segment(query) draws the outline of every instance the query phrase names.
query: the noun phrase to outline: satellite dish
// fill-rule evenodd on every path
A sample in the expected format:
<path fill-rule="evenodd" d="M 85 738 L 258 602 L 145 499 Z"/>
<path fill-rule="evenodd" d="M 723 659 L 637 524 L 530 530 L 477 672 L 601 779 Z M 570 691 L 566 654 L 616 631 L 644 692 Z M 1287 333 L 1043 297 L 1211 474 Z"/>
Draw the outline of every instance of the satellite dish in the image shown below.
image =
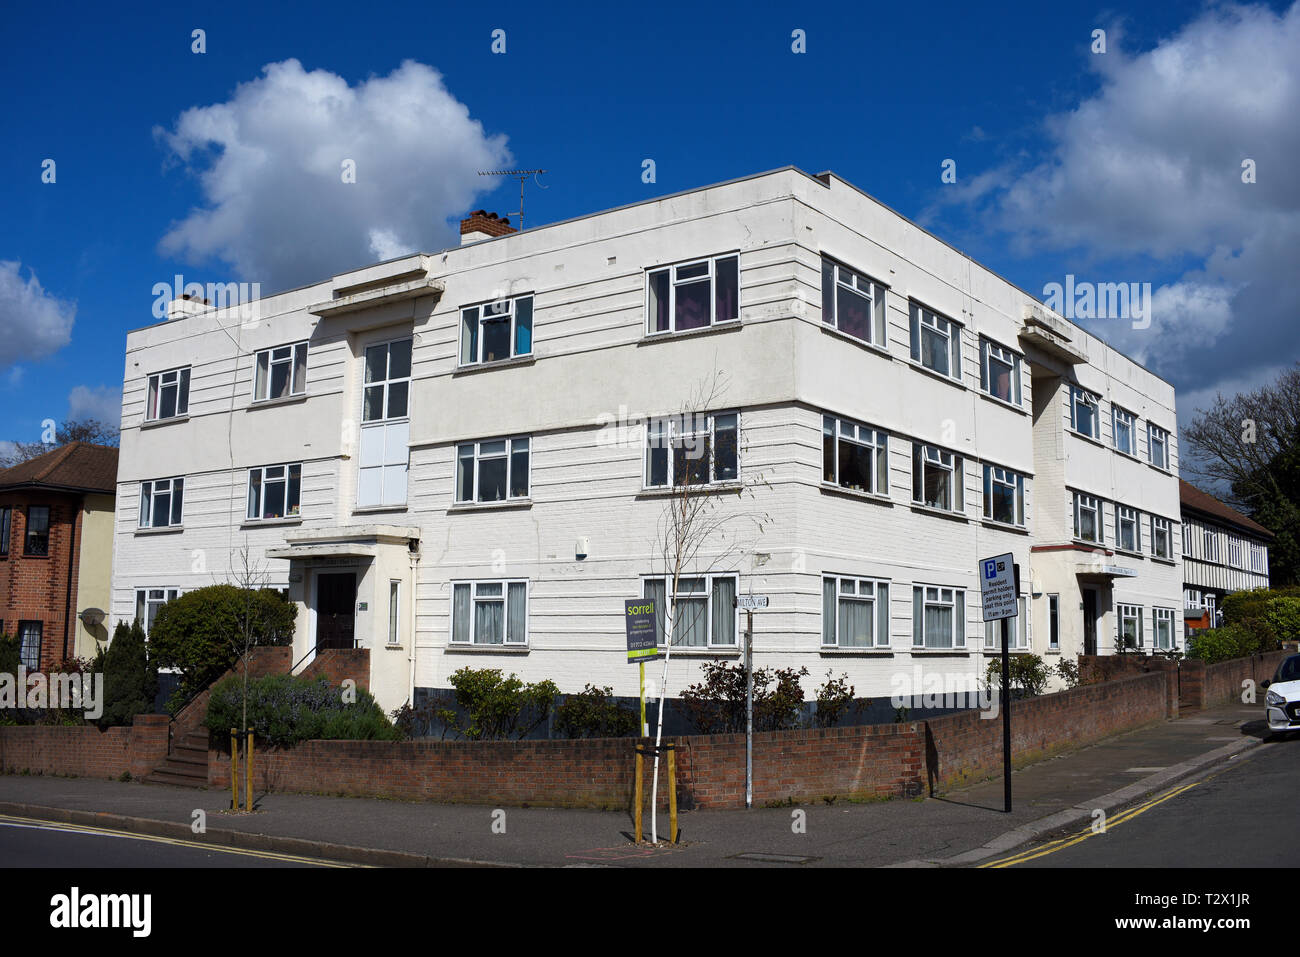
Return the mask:
<path fill-rule="evenodd" d="M 78 616 L 88 628 L 92 628 L 102 623 L 106 617 L 106 613 L 101 609 L 95 607 L 91 607 L 82 611 Z"/>

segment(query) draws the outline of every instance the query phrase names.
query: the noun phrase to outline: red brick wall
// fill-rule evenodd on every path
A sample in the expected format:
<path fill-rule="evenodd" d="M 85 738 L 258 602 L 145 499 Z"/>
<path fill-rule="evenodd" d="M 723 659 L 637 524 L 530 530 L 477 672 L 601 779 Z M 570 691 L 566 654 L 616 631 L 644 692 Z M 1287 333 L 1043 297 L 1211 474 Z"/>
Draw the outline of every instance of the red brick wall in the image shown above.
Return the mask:
<path fill-rule="evenodd" d="M 1113 680 L 1117 678 L 1158 671 L 1169 673 L 1169 680 L 1166 685 L 1167 703 L 1166 717 L 1178 718 L 1180 702 L 1180 683 L 1179 678 L 1180 662 L 1154 655 L 1125 654 L 1096 656 L 1078 655 L 1080 681 L 1085 685 Z"/>
<path fill-rule="evenodd" d="M 253 648 L 249 657 L 248 672 L 250 679 L 261 677 L 270 674 L 283 674 L 288 672 L 293 663 L 291 646 L 267 646 Z M 175 717 L 174 742 L 179 743 L 187 734 L 200 728 L 206 718 L 211 686 L 192 699 Z M 213 685 L 235 674 L 243 674 L 243 665 L 238 663 L 234 668 L 227 670 Z"/>
<path fill-rule="evenodd" d="M 16 634 L 19 620 L 38 620 L 42 622 L 41 670 L 51 669 L 63 660 L 68 616 L 78 613 L 68 605 L 70 587 L 75 602 L 78 566 L 70 553 L 80 548 L 82 515 L 79 496 L 54 492 L 7 492 L 0 496 L 0 505 L 12 508 L 8 555 L 0 559 L 0 614 L 6 634 Z M 27 508 L 30 504 L 50 507 L 48 558 L 23 555 L 27 526 Z M 74 651 L 73 631 L 69 629 L 67 637 L 68 655 Z"/>
<path fill-rule="evenodd" d="M 1231 703 L 1241 703 L 1244 680 L 1254 680 L 1256 700 L 1262 702 L 1262 694 L 1258 686 L 1263 680 L 1270 679 L 1281 661 L 1291 653 L 1286 650 L 1208 665 L 1192 659 L 1183 662 L 1182 681 L 1183 706 L 1191 708 L 1209 708 Z"/>
<path fill-rule="evenodd" d="M 168 749 L 168 718 L 164 715 L 139 715 L 131 727 L 117 727 L 101 730 L 95 726 L 0 726 L 0 773 L 56 774 L 63 776 L 118 778 L 126 771 L 137 778 L 146 774 L 167 757 Z"/>
<path fill-rule="evenodd" d="M 369 649 L 327 649 L 319 652 L 310 664 L 300 672 L 300 677 L 313 678 L 325 676 L 331 685 L 340 685 L 344 679 L 353 679 L 359 688 L 369 690 L 368 681 L 370 670 Z"/>

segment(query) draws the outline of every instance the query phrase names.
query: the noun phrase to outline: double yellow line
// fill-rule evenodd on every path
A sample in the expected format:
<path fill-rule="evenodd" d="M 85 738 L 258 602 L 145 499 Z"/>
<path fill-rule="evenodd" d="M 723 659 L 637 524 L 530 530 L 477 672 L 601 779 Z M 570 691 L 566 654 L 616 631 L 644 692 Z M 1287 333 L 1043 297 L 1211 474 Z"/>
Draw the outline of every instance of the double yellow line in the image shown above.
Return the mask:
<path fill-rule="evenodd" d="M 1100 833 L 1107 833 L 1113 828 L 1129 821 L 1141 814 L 1197 786 L 1199 781 L 1178 787 L 1106 820 L 1105 831 L 1095 832 L 1090 828 L 1073 837 L 1064 838 L 1042 844 L 1010 856 L 978 865 L 981 868 L 1005 868 L 1039 858 L 1076 845 Z"/>
<path fill-rule="evenodd" d="M 273 852 L 214 845 L 209 843 L 137 833 L 101 827 L 49 821 L 5 815 L 0 815 L 0 825 L 7 824 L 30 828 L 116 837 L 180 847 L 197 849 L 213 852 L 239 855 L 277 861 L 335 868 L 361 867 L 365 866 Z"/>

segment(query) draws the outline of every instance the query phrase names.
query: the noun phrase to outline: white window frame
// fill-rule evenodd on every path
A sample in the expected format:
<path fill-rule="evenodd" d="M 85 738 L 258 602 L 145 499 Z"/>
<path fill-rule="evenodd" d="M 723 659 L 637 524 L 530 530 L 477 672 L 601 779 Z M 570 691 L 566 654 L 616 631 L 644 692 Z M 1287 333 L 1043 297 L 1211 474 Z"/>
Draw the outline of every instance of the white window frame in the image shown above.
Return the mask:
<path fill-rule="evenodd" d="M 837 487 L 885 497 L 889 496 L 888 432 L 861 423 L 828 414 L 823 414 L 823 483 Z M 841 442 L 868 450 L 871 458 L 870 476 L 871 488 L 857 489 L 841 482 L 840 456 Z M 827 462 L 826 438 L 833 441 L 831 461 Z M 829 470 L 831 478 L 826 478 Z"/>
<path fill-rule="evenodd" d="M 303 395 L 306 391 L 306 368 L 308 343 L 306 340 L 261 350 L 255 353 L 253 371 L 253 402 L 263 402 Z M 283 396 L 270 396 L 271 384 L 275 368 L 282 365 L 289 366 L 286 381 L 289 391 Z"/>
<path fill-rule="evenodd" d="M 913 442 L 913 504 L 955 514 L 965 514 L 964 492 L 964 464 L 962 455 L 939 447 L 919 442 Z M 933 505 L 926 502 L 924 498 L 927 472 L 932 469 L 948 475 L 949 506 Z"/>
<path fill-rule="evenodd" d="M 983 469 L 983 502 L 982 509 L 985 520 L 1022 528 L 1025 527 L 1025 476 L 1021 473 L 984 462 Z M 1013 521 L 1006 522 L 993 516 L 994 486 L 1011 489 L 1014 496 Z"/>
<path fill-rule="evenodd" d="M 167 602 L 179 597 L 181 593 L 178 588 L 172 588 L 149 586 L 135 589 L 135 616 L 140 622 L 147 639 L 151 625 L 157 613 L 157 609 Z M 153 593 L 158 593 L 162 596 L 158 598 L 152 597 Z M 157 606 L 151 613 L 150 606 Z"/>
<path fill-rule="evenodd" d="M 822 309 L 823 324 L 847 336 L 880 349 L 887 349 L 887 299 L 886 286 L 873 278 L 850 268 L 827 256 L 822 257 L 823 292 Z M 866 301 L 871 319 L 869 324 L 868 337 L 864 338 L 841 327 L 838 307 L 841 288 L 849 295 L 856 295 Z M 830 295 L 829 305 L 827 299 L 828 291 Z"/>
<path fill-rule="evenodd" d="M 412 336 L 400 336 L 392 339 L 366 344 L 362 351 L 361 412 L 360 419 L 363 427 L 375 425 L 379 423 L 409 420 L 412 400 L 411 384 L 414 361 L 414 340 Z M 393 345 L 402 342 L 411 343 L 411 368 L 405 376 L 391 377 L 391 349 Z M 386 349 L 385 378 L 366 381 L 365 377 L 369 369 L 368 354 L 371 350 L 381 348 Z M 405 411 L 399 415 L 389 415 L 390 398 L 392 387 L 403 383 L 407 385 Z M 381 415 L 366 418 L 366 391 L 382 386 Z"/>
<path fill-rule="evenodd" d="M 1206 562 L 1221 563 L 1221 552 L 1218 533 L 1214 528 L 1204 527 L 1202 532 L 1203 558 Z"/>
<path fill-rule="evenodd" d="M 450 644 L 457 647 L 527 647 L 529 643 L 529 621 L 531 594 L 529 579 L 480 579 L 476 580 L 453 580 L 450 584 L 451 603 L 448 614 Z M 475 629 L 477 621 L 476 607 L 481 603 L 494 603 L 498 601 L 502 604 L 502 642 L 479 641 Z M 509 602 L 510 585 L 524 585 L 524 619 L 522 640 L 510 641 L 511 625 Z M 457 587 L 470 587 L 469 621 L 467 626 L 468 640 L 456 640 L 456 591 Z M 480 586 L 500 586 L 500 595 L 479 594 Z"/>
<path fill-rule="evenodd" d="M 645 425 L 643 468 L 643 490 L 729 485 L 739 482 L 741 474 L 741 451 L 740 447 L 741 417 L 739 409 L 714 412 L 652 417 Z M 710 451 L 708 481 L 679 484 L 675 466 L 674 442 L 687 436 L 702 436 L 707 434 Z M 735 476 L 718 478 L 718 420 L 734 419 L 735 425 Z M 652 483 L 652 474 L 654 453 L 666 450 L 665 482 Z M 690 460 L 698 458 L 687 455 Z"/>
<path fill-rule="evenodd" d="M 357 507 L 362 508 L 400 507 L 405 505 L 409 494 L 409 427 L 413 398 L 412 381 L 414 362 L 414 336 L 399 336 L 394 338 L 366 344 L 362 351 L 360 424 L 357 463 Z M 410 345 L 410 368 L 405 376 L 393 376 L 391 360 L 392 346 L 404 342 Z M 366 381 L 369 370 L 368 357 L 371 349 L 385 349 L 384 377 Z M 404 411 L 397 415 L 389 415 L 393 387 L 402 384 L 406 386 Z M 369 390 L 381 388 L 379 414 L 366 419 L 366 395 Z M 372 493 L 375 472 L 378 480 L 378 497 Z M 396 493 L 396 477 L 401 474 L 400 497 Z"/>
<path fill-rule="evenodd" d="M 146 480 L 140 483 L 140 511 L 138 519 L 141 529 L 179 527 L 183 525 L 184 477 L 174 477 L 169 479 Z M 157 511 L 158 497 L 165 493 L 168 498 L 167 512 L 162 521 L 158 521 Z"/>
<path fill-rule="evenodd" d="M 1151 520 L 1151 547 L 1153 557 L 1168 560 L 1172 560 L 1172 524 L 1169 519 L 1152 515 Z M 1158 547 L 1161 531 L 1164 535 L 1165 545 L 1163 552 Z"/>
<path fill-rule="evenodd" d="M 966 617 L 967 613 L 965 589 L 946 585 L 913 583 L 913 649 L 957 650 L 966 648 Z M 930 644 L 926 643 L 925 612 L 930 608 L 952 608 L 952 625 L 948 644 Z M 919 619 L 917 615 L 918 608 L 921 613 Z"/>
<path fill-rule="evenodd" d="M 159 421 L 187 416 L 188 412 L 189 389 L 191 377 L 191 366 L 185 366 L 172 369 L 150 375 L 148 379 L 146 415 L 146 421 Z M 176 388 L 175 411 L 168 415 L 160 415 L 164 391 L 171 388 Z"/>
<path fill-rule="evenodd" d="M 1233 568 L 1238 569 L 1244 569 L 1242 545 L 1242 539 L 1230 533 L 1226 535 L 1227 541 L 1227 547 L 1228 565 Z"/>
<path fill-rule="evenodd" d="M 661 583 L 668 605 L 675 608 L 677 599 L 694 599 L 705 598 L 705 617 L 706 645 L 680 645 L 681 631 L 674 622 L 674 649 L 737 649 L 741 647 L 738 607 L 732 607 L 732 629 L 733 641 L 729 643 L 716 641 L 713 627 L 715 594 L 714 581 L 721 579 L 731 580 L 733 595 L 739 596 L 739 572 L 729 572 L 689 574 L 684 572 L 678 576 L 679 589 L 683 582 L 690 580 L 701 580 L 705 583 L 703 591 L 672 591 L 673 576 L 641 575 L 641 595 L 647 598 L 647 584 L 653 582 Z M 665 648 L 666 621 L 667 608 L 660 608 L 658 614 L 657 647 Z"/>
<path fill-rule="evenodd" d="M 255 475 L 259 475 L 261 480 L 258 490 L 257 515 L 250 514 L 252 508 L 246 508 L 245 520 L 249 522 L 264 521 L 282 521 L 301 517 L 302 479 L 302 462 L 255 467 L 248 470 L 247 485 L 246 506 L 252 505 L 249 499 L 253 491 Z M 279 516 L 266 517 L 266 494 L 268 482 L 284 482 L 284 514 Z M 291 506 L 289 502 L 289 492 L 294 469 L 298 470 L 298 503 Z M 282 475 L 275 475 L 268 477 L 267 472 L 282 469 Z"/>
<path fill-rule="evenodd" d="M 1160 651 L 1173 650 L 1176 646 L 1176 639 L 1174 631 L 1174 609 L 1155 606 L 1153 610 L 1153 650 Z M 1167 633 L 1163 640 L 1161 634 L 1161 626 L 1163 622 L 1167 627 Z"/>
<path fill-rule="evenodd" d="M 1119 406 L 1112 404 L 1112 440 L 1116 451 L 1129 456 L 1136 457 L 1137 453 L 1137 435 L 1136 430 L 1137 418 L 1134 414 Z M 1120 440 L 1120 430 L 1122 425 L 1127 429 L 1127 447 L 1122 446 Z"/>
<path fill-rule="evenodd" d="M 401 580 L 389 579 L 388 617 L 388 629 L 387 646 L 392 647 L 401 646 Z"/>
<path fill-rule="evenodd" d="M 1032 621 L 1030 614 L 1030 598 L 1022 593 L 1017 600 L 1017 613 L 1012 631 L 1012 643 L 1009 652 L 1027 652 L 1031 649 Z M 985 649 L 1001 650 L 1001 620 L 984 621 L 985 637 L 984 643 Z"/>
<path fill-rule="evenodd" d="M 1047 646 L 1049 650 L 1059 650 L 1060 646 L 1060 594 L 1048 594 L 1048 642 Z"/>
<path fill-rule="evenodd" d="M 981 388 L 984 393 L 995 399 L 1018 407 L 1022 405 L 1021 378 L 1021 358 L 1020 354 L 982 335 L 980 339 L 981 363 Z M 994 360 L 1010 367 L 1009 378 L 1012 394 L 1008 397 L 1002 397 L 993 391 L 993 378 L 990 365 Z"/>
<path fill-rule="evenodd" d="M 690 260 L 646 269 L 645 277 L 646 335 L 650 336 L 673 335 L 679 332 L 694 332 L 722 324 L 739 321 L 740 274 L 738 251 L 715 256 Z M 685 330 L 677 329 L 677 291 L 679 287 L 706 282 L 709 286 L 709 321 L 706 325 Z M 735 260 L 736 280 L 736 307 L 734 316 L 718 317 L 718 293 L 717 282 L 719 265 Z M 656 322 L 652 284 L 657 276 L 668 273 L 668 329 L 660 330 L 655 328 Z M 703 275 L 679 278 L 680 272 L 705 264 L 706 270 Z"/>
<path fill-rule="evenodd" d="M 1104 511 L 1102 501 L 1099 497 L 1075 491 L 1073 495 L 1073 535 L 1076 540 L 1101 545 L 1105 542 L 1104 529 Z M 1081 514 L 1083 510 L 1093 511 L 1095 518 L 1094 526 L 1098 535 L 1095 539 L 1083 538 L 1081 524 Z"/>
<path fill-rule="evenodd" d="M 1115 638 L 1117 651 L 1125 646 L 1120 640 L 1124 633 L 1124 627 L 1126 619 L 1135 620 L 1137 625 L 1136 630 L 1134 650 L 1144 650 L 1144 610 L 1142 605 L 1123 603 L 1116 603 L 1116 633 Z"/>
<path fill-rule="evenodd" d="M 1169 431 L 1162 428 L 1148 421 L 1148 455 L 1150 463 L 1154 466 L 1164 471 L 1168 471 L 1170 467 L 1169 460 Z M 1160 461 L 1157 461 L 1156 448 L 1160 448 Z"/>
<path fill-rule="evenodd" d="M 1185 520 L 1182 524 L 1182 532 L 1181 549 L 1183 557 L 1193 557 L 1193 543 L 1194 539 L 1193 530 L 1193 525 Z"/>
<path fill-rule="evenodd" d="M 505 361 L 532 355 L 533 351 L 535 328 L 535 294 L 531 292 L 460 307 L 458 362 L 460 367 L 464 367 Z M 490 322 L 507 322 L 509 327 L 509 354 L 488 359 L 483 356 L 485 345 L 484 325 Z M 528 324 L 528 351 L 520 351 L 518 341 L 520 304 L 527 300 Z M 467 342 L 467 334 L 472 322 L 474 333 L 471 342 Z M 473 355 L 466 358 L 466 351 L 472 348 Z M 495 310 L 490 317 L 486 314 L 489 308 Z"/>
<path fill-rule="evenodd" d="M 913 299 L 910 304 L 911 357 L 913 362 L 938 375 L 960 382 L 962 378 L 961 361 L 961 338 L 962 324 L 917 302 Z M 923 333 L 925 329 L 947 341 L 944 351 L 949 369 L 945 371 L 924 363 Z"/>
<path fill-rule="evenodd" d="M 826 574 L 821 577 L 823 582 L 822 633 L 822 647 L 853 650 L 886 649 L 890 647 L 890 581 L 885 579 Z M 839 633 L 840 607 L 844 601 L 871 605 L 872 641 L 868 644 L 845 644 Z M 826 589 L 828 585 L 834 589 L 834 610 L 830 622 L 826 618 Z"/>
<path fill-rule="evenodd" d="M 517 502 L 529 500 L 531 493 L 531 436 L 512 436 L 459 443 L 455 446 L 454 483 L 455 504 L 490 504 L 500 502 Z M 480 480 L 481 466 L 484 460 L 504 459 L 506 464 L 505 497 L 501 499 L 480 499 Z M 516 455 L 522 451 L 525 457 L 525 491 L 519 495 L 514 494 L 516 473 L 515 464 Z M 472 459 L 471 486 L 473 494 L 470 498 L 463 497 L 462 480 L 462 462 Z M 483 452 L 483 446 L 503 445 L 503 451 Z"/>
<path fill-rule="evenodd" d="M 1141 553 L 1141 513 L 1134 508 L 1115 503 L 1115 522 L 1116 542 L 1115 546 L 1117 550 L 1132 553 Z M 1131 524 L 1133 531 L 1133 547 L 1124 544 L 1124 528 L 1126 523 Z"/>
<path fill-rule="evenodd" d="M 1085 389 L 1071 384 L 1070 389 L 1070 428 L 1077 434 L 1098 441 L 1100 440 L 1100 406 L 1099 397 Z M 1092 430 L 1085 432 L 1078 426 L 1078 408 L 1081 404 L 1091 410 Z"/>

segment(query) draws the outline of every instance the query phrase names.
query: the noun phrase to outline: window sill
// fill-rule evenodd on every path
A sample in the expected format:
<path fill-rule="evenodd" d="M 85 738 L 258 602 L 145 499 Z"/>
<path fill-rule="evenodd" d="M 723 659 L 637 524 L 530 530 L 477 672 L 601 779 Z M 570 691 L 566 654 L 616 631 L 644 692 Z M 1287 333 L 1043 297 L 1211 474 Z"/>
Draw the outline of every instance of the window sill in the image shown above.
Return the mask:
<path fill-rule="evenodd" d="M 403 650 L 404 646 L 401 644 L 385 643 L 383 646 L 384 650 L 393 651 L 398 651 Z"/>
<path fill-rule="evenodd" d="M 1108 449 L 1101 441 L 1087 434 L 1080 432 L 1073 428 L 1066 428 L 1067 433 L 1096 446 L 1103 449 Z"/>
<path fill-rule="evenodd" d="M 245 411 L 250 411 L 261 408 L 294 404 L 304 402 L 308 397 L 308 393 L 304 393 L 270 399 L 252 400 L 246 407 Z"/>
<path fill-rule="evenodd" d="M 1147 460 L 1146 465 L 1156 471 L 1171 478 L 1173 474 L 1170 468 L 1159 466 Z"/>
<path fill-rule="evenodd" d="M 848 656 L 893 657 L 894 653 L 891 647 L 883 647 L 841 648 L 837 646 L 821 646 L 819 652 L 822 656 L 835 657 Z"/>
<path fill-rule="evenodd" d="M 481 654 L 528 654 L 531 648 L 526 644 L 521 645 L 517 644 L 483 644 L 461 643 L 448 643 L 445 647 L 445 651 L 456 653 Z"/>
<path fill-rule="evenodd" d="M 744 489 L 744 484 L 740 481 L 680 486 L 669 488 L 644 488 L 635 495 L 637 499 L 669 498 L 676 496 L 688 490 L 693 494 L 716 494 L 739 493 Z"/>
<path fill-rule="evenodd" d="M 879 345 L 862 339 L 840 330 L 834 326 L 828 324 L 823 321 L 820 328 L 826 335 L 843 340 L 884 358 L 892 360 L 893 356 L 886 348 Z"/>
<path fill-rule="evenodd" d="M 981 653 L 987 657 L 992 656 L 1000 657 L 1002 651 L 1000 647 L 992 648 L 986 647 L 982 649 Z M 1030 653 L 1031 649 L 1027 647 L 1019 647 L 1013 646 L 1008 649 L 1008 654 L 1014 655 L 1017 654 L 1026 654 Z M 1059 654 L 1059 650 L 1055 652 L 1047 652 Z"/>
<path fill-rule="evenodd" d="M 461 376 L 490 371 L 496 369 L 528 366 L 536 363 L 536 356 L 530 353 L 526 355 L 465 365 L 458 365 L 452 372 L 452 378 Z"/>
<path fill-rule="evenodd" d="M 1145 559 L 1146 557 L 1145 553 L 1123 549 L 1117 547 L 1113 550 L 1115 554 L 1127 557 L 1141 559 Z"/>
<path fill-rule="evenodd" d="M 1115 446 L 1114 450 L 1118 455 L 1139 463 L 1143 461 L 1136 455 L 1130 452 L 1127 452 Z"/>
<path fill-rule="evenodd" d="M 739 330 L 744 325 L 740 319 L 735 319 L 717 323 L 707 327 L 683 331 L 668 331 L 643 334 L 636 344 L 639 347 L 659 342 L 672 341 Z"/>
<path fill-rule="evenodd" d="M 408 504 L 395 504 L 393 505 L 363 506 L 352 509 L 352 515 L 361 515 L 381 513 L 403 513 L 408 511 Z"/>
<path fill-rule="evenodd" d="M 890 497 L 880 494 L 852 489 L 830 483 L 822 482 L 819 487 L 822 493 L 841 496 L 861 500 L 873 502 L 892 507 L 894 503 Z"/>
<path fill-rule="evenodd" d="M 135 536 L 141 536 L 160 535 L 172 533 L 179 533 L 184 531 L 184 525 L 142 528 L 138 528 L 134 531 Z"/>
<path fill-rule="evenodd" d="M 737 646 L 695 647 L 673 646 L 672 657 L 679 657 L 736 658 L 742 657 L 741 650 Z M 664 655 L 668 646 L 659 645 L 658 648 L 661 660 Z"/>
<path fill-rule="evenodd" d="M 1021 406 L 992 394 L 981 391 L 980 394 L 981 398 L 1022 415 L 1027 416 L 1031 414 Z"/>
<path fill-rule="evenodd" d="M 968 390 L 968 386 L 960 379 L 944 374 L 932 369 L 913 359 L 908 359 L 908 364 L 916 370 L 928 376 L 948 384 L 964 391 Z"/>
<path fill-rule="evenodd" d="M 1092 550 L 1100 550 L 1109 555 L 1113 553 L 1105 547 L 1104 542 L 1085 540 L 1077 537 L 1071 540 L 1073 545 Z"/>
<path fill-rule="evenodd" d="M 529 509 L 533 506 L 531 497 L 523 498 L 508 499 L 503 501 L 476 503 L 465 502 L 455 504 L 446 510 L 448 514 L 467 512 L 519 509 Z"/>
<path fill-rule="evenodd" d="M 1173 567 L 1176 567 L 1178 563 L 1174 560 L 1170 558 L 1165 558 L 1153 555 L 1152 554 L 1151 560 L 1156 563 L 1166 565 Z"/>
<path fill-rule="evenodd" d="M 292 517 L 288 518 L 264 519 L 248 519 L 242 522 L 240 526 L 241 529 L 249 529 L 261 527 L 266 527 L 299 525 L 302 521 L 302 517 Z"/>
<path fill-rule="evenodd" d="M 21 556 L 24 559 L 38 559 L 47 560 L 51 557 L 48 553 L 42 554 L 36 554 L 23 552 Z"/>
<path fill-rule="evenodd" d="M 143 429 L 149 429 L 187 421 L 191 417 L 187 414 L 163 418 L 146 420 L 139 426 Z"/>
<path fill-rule="evenodd" d="M 946 510 L 913 502 L 909 507 L 915 512 L 934 515 L 934 516 L 965 523 L 969 523 L 970 520 L 964 512 L 958 512 Z"/>
<path fill-rule="evenodd" d="M 1001 522 L 991 519 L 986 518 L 981 520 L 982 525 L 988 527 L 1013 533 L 1028 535 L 1030 530 L 1025 526 Z"/>
<path fill-rule="evenodd" d="M 956 656 L 969 657 L 972 652 L 967 648 L 931 648 L 917 647 L 913 646 L 909 652 L 914 656 Z"/>

